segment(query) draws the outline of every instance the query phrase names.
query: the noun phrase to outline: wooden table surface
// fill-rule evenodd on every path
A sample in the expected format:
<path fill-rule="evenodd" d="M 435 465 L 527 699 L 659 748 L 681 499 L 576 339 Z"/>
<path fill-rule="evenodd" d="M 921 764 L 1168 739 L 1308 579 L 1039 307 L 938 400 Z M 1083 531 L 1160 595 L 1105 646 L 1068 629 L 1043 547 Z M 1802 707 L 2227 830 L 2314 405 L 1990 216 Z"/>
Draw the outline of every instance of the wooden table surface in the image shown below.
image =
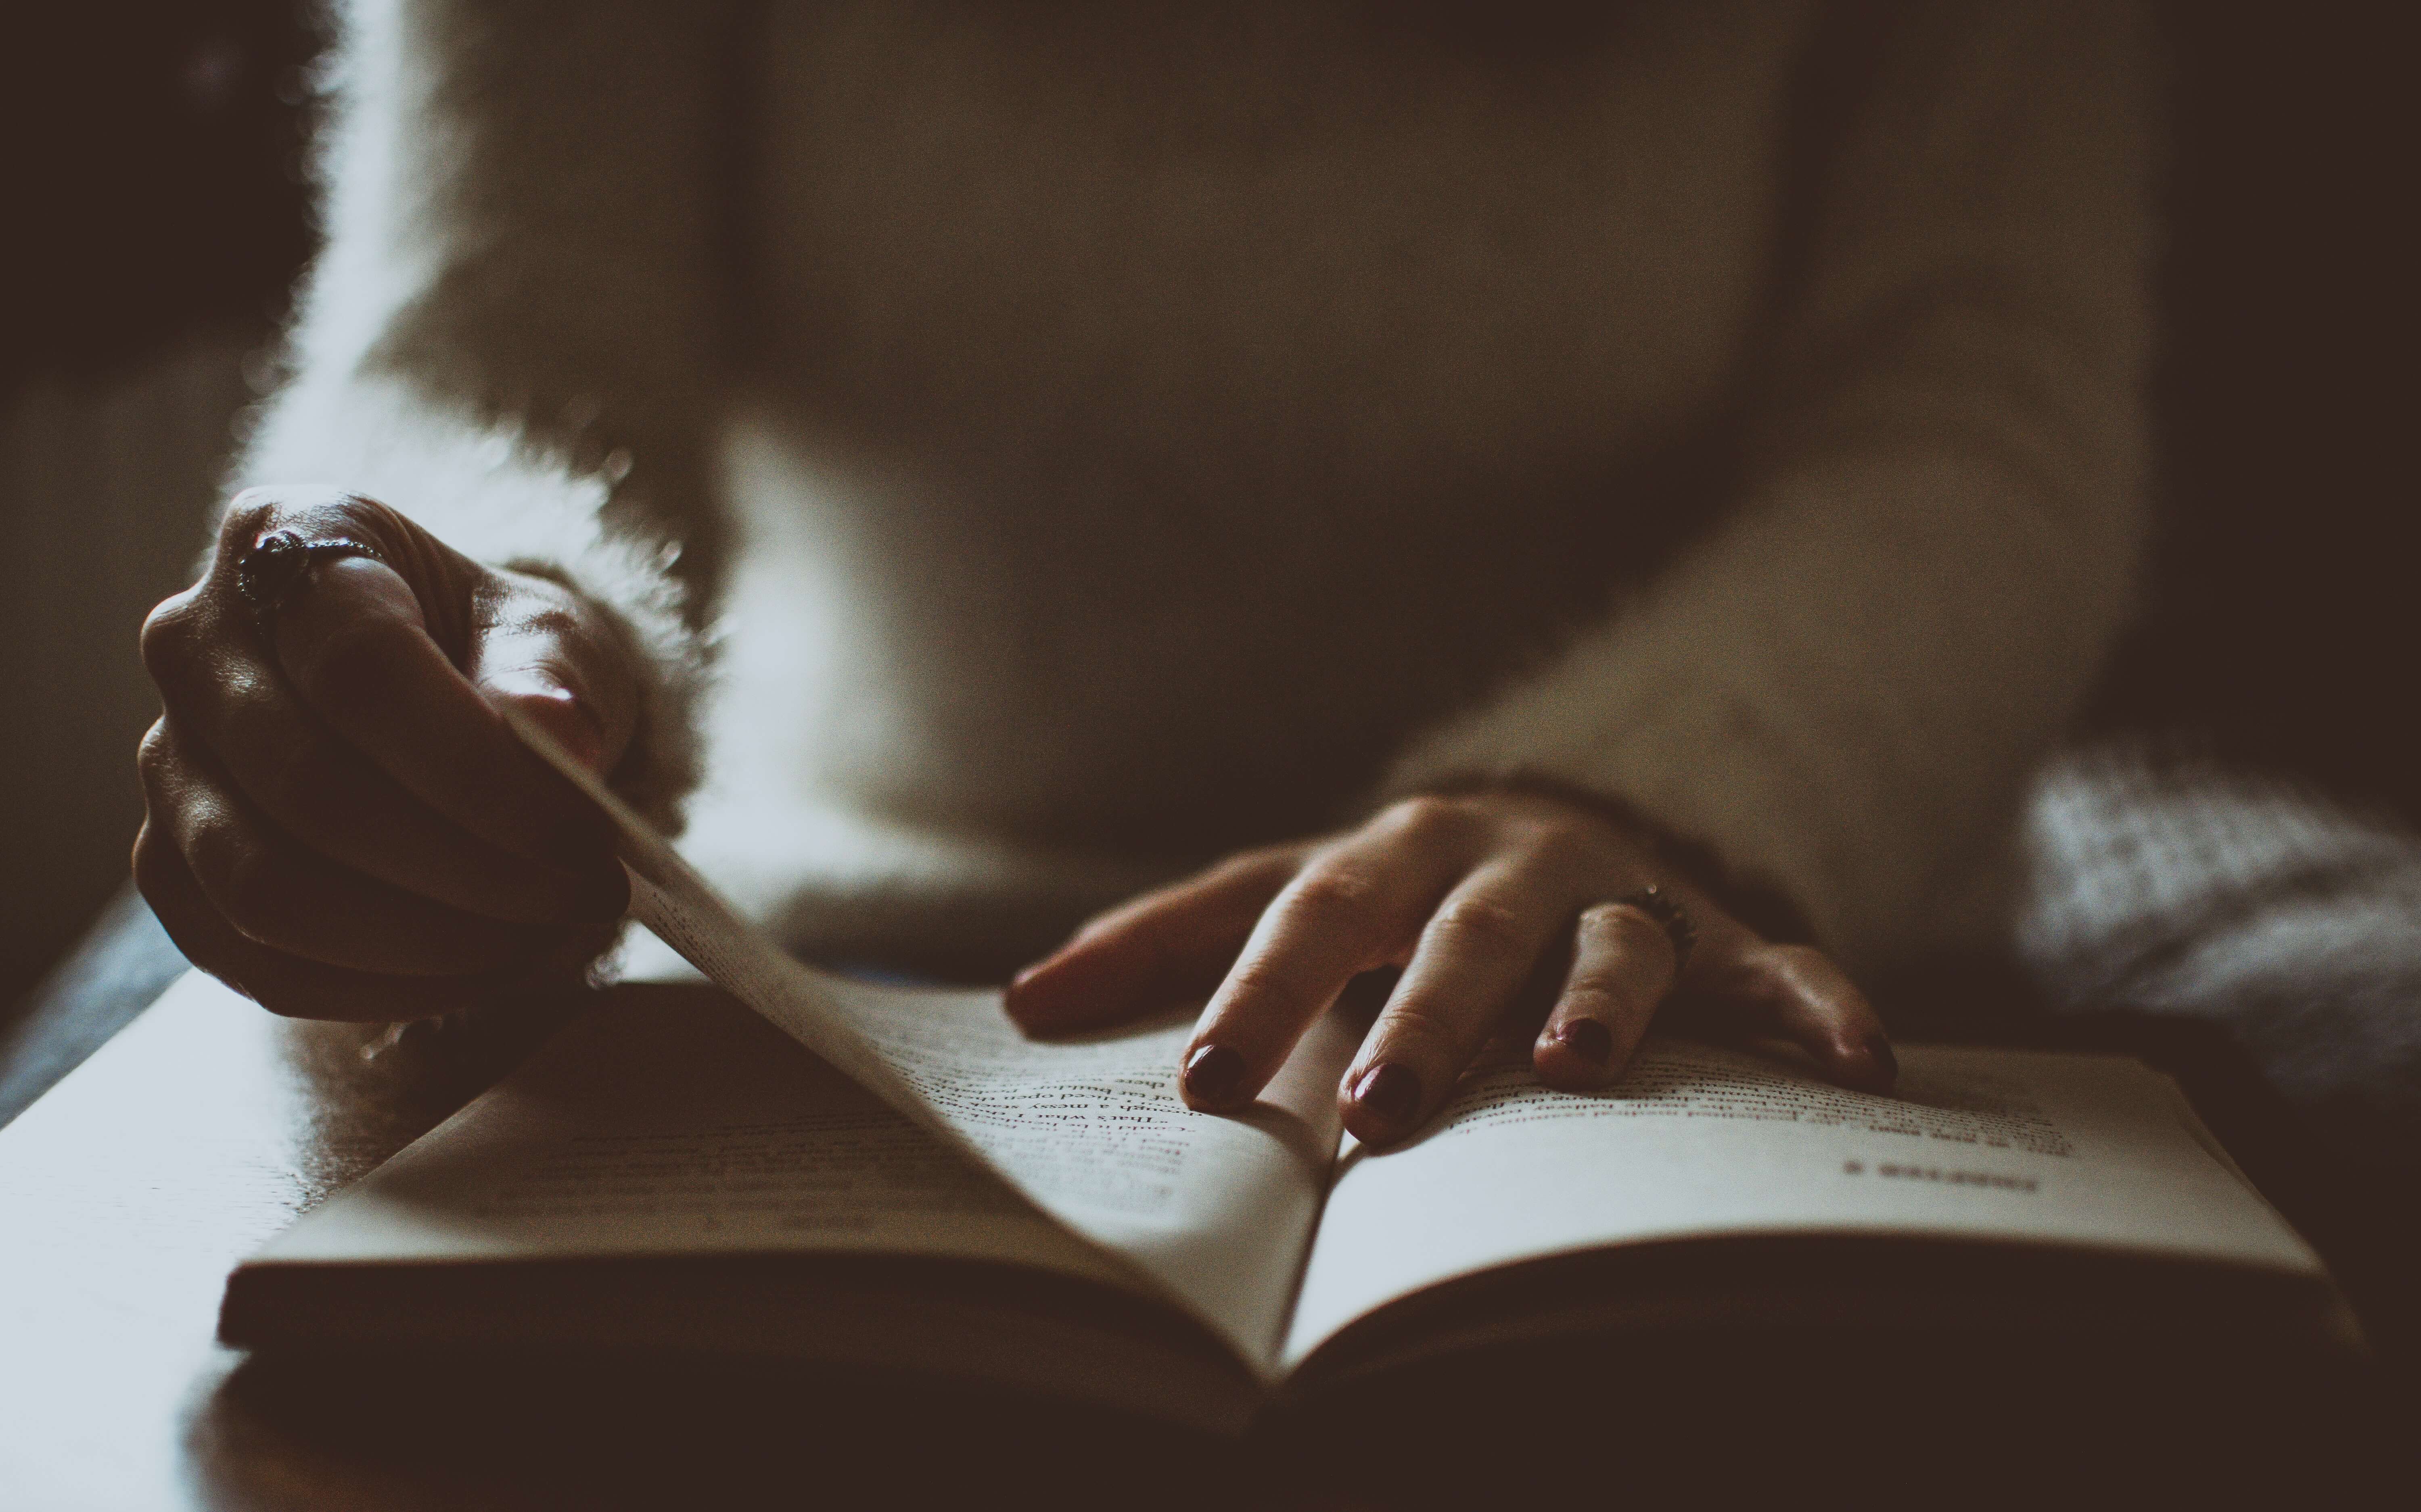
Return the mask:
<path fill-rule="evenodd" d="M 307 1454 L 279 1457 L 279 1486 L 245 1486 L 246 1447 L 261 1431 L 226 1389 L 237 1357 L 211 1339 L 219 1290 L 227 1270 L 317 1198 L 383 1159 L 445 1110 L 390 1099 L 348 1103 L 329 1096 L 346 1037 L 280 1021 L 199 978 L 177 988 L 0 1132 L 0 1506 L 54 1512 L 242 1505 L 365 1505 L 358 1484 L 337 1482 Z"/>

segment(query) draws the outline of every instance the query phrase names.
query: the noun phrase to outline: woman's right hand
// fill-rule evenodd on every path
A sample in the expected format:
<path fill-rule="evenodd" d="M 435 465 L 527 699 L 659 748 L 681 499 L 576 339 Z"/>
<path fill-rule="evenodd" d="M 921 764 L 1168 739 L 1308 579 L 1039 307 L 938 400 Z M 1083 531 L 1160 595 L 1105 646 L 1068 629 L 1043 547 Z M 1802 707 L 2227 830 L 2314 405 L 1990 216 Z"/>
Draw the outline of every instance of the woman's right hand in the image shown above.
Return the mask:
<path fill-rule="evenodd" d="M 598 608 L 552 580 L 476 564 L 384 505 L 326 489 L 257 489 L 233 501 L 202 581 L 155 608 L 144 626 L 141 650 L 165 708 L 139 749 L 148 814 L 133 855 L 139 889 L 190 960 L 282 1015 L 391 1021 L 474 1008 L 575 976 L 610 941 L 628 896 L 604 816 L 515 738 L 496 708 L 518 704 L 595 771 L 610 773 L 633 735 L 639 685 L 621 636 Z M 320 553 L 266 612 L 238 591 L 238 567 L 262 538 L 284 529 L 309 542 L 351 537 L 379 556 Z"/>

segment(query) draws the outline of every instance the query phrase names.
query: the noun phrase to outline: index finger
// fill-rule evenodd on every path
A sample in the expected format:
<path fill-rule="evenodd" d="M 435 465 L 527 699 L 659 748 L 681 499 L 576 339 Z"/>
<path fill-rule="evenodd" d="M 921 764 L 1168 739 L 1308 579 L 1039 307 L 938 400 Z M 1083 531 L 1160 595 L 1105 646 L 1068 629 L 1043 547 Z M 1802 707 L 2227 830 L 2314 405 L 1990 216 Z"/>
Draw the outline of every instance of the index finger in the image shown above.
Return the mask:
<path fill-rule="evenodd" d="M 1304 1030 L 1361 972 L 1399 961 L 1433 904 L 1452 884 L 1463 860 L 1458 850 L 1384 834 L 1358 838 L 1312 862 L 1279 895 L 1260 919 L 1229 974 L 1207 1006 L 1184 1056 L 1180 1088 L 1190 1106 L 1210 1112 L 1248 1103 L 1277 1070 Z"/>

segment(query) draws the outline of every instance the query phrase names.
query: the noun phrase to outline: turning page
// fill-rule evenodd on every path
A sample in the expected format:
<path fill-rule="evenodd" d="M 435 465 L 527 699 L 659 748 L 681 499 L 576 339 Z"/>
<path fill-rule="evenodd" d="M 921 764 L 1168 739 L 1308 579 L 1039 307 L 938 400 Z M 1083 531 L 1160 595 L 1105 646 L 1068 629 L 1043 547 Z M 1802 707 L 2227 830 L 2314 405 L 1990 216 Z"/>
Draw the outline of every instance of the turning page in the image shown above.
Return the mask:
<path fill-rule="evenodd" d="M 891 1253 L 1017 1263 L 1137 1290 L 1132 1272 L 1040 1214 L 904 1117 L 710 985 L 627 983 L 565 1028 L 505 1080 L 276 1239 L 251 1263 L 506 1261 L 784 1253 Z M 229 990 L 195 974 L 179 990 Z"/>
<path fill-rule="evenodd" d="M 1286 1347 L 1289 1365 L 1365 1312 L 1428 1286 L 1514 1261 L 1621 1242 L 1751 1233 L 1865 1233 L 2044 1241 L 2317 1272 L 2320 1264 L 2293 1230 L 2210 1148 L 2172 1081 L 2130 1057 L 1929 1046 L 1898 1046 L 1902 1073 L 1894 1098 L 1851 1092 L 1750 1052 L 1651 1037 L 1619 1084 L 1593 1096 L 1554 1093 L 1537 1083 L 1523 1048 L 1495 1047 L 1425 1135 L 1381 1155 L 1346 1143 Z"/>
<path fill-rule="evenodd" d="M 1212 1116 L 1185 1108 L 1175 1088 L 1176 1069 L 1194 1015 L 1084 1039 L 1039 1042 L 1026 1038 L 1003 1011 L 998 990 L 912 991 L 839 980 L 826 986 L 832 1001 L 908 1087 L 1015 1188 L 1070 1228 L 1139 1267 L 1224 1337 L 1259 1372 L 1270 1373 L 1341 1130 L 1334 1089 L 1354 1047 L 1354 1037 L 1334 1015 L 1316 1027 L 1254 1108 L 1237 1115 Z"/>
<path fill-rule="evenodd" d="M 1210 1116 L 1187 1110 L 1176 1092 L 1176 1066 L 1191 1023 L 1172 1020 L 1081 1040 L 1031 1041 L 1006 1017 L 998 990 L 907 990 L 855 982 L 802 964 L 743 922 L 665 843 L 532 724 L 512 720 L 523 740 L 597 801 L 617 825 L 633 892 L 632 914 L 700 972 L 907 1118 L 971 1159 L 1058 1224 L 1106 1250 L 1227 1341 L 1257 1372 L 1270 1373 L 1341 1130 L 1334 1092 L 1355 1039 L 1334 1015 L 1310 1032 L 1253 1110 L 1241 1116 Z"/>

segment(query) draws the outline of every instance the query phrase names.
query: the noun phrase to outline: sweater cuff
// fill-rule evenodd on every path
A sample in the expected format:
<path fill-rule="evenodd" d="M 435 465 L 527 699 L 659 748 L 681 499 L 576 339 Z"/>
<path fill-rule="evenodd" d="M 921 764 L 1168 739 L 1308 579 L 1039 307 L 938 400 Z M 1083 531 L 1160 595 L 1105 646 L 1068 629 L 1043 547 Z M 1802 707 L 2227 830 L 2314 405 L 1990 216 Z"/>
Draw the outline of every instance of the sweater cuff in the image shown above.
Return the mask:
<path fill-rule="evenodd" d="M 234 486 L 323 479 L 397 509 L 454 549 L 486 565 L 543 577 L 573 589 L 601 609 L 626 649 L 638 684 L 638 718 L 632 743 L 609 778 L 610 786 L 663 834 L 679 832 L 681 801 L 696 785 L 701 767 L 695 716 L 705 682 L 706 646 L 684 616 L 684 592 L 667 570 L 679 554 L 679 542 L 648 539 L 608 517 L 607 507 L 628 460 L 613 456 L 585 474 L 510 427 L 480 427 L 437 412 L 402 383 L 357 381 L 336 392 L 289 391 L 256 435 Z"/>
<path fill-rule="evenodd" d="M 1677 670 L 1647 692 L 1650 718 L 1608 719 L 1608 671 L 1627 661 L 1602 633 L 1570 652 L 1556 667 L 1485 709 L 1429 733 L 1394 764 L 1377 794 L 1382 803 L 1418 794 L 1495 787 L 1558 794 L 1585 806 L 1601 807 L 1648 836 L 1660 859 L 1708 891 L 1745 924 L 1769 939 L 1813 942 L 1842 959 L 1891 951 L 1875 937 L 1889 926 L 1861 914 L 1810 834 L 1775 817 L 1821 809 L 1823 801 L 1781 753 L 1749 748 L 1760 722 L 1755 709 L 1724 690 L 1687 690 Z"/>

